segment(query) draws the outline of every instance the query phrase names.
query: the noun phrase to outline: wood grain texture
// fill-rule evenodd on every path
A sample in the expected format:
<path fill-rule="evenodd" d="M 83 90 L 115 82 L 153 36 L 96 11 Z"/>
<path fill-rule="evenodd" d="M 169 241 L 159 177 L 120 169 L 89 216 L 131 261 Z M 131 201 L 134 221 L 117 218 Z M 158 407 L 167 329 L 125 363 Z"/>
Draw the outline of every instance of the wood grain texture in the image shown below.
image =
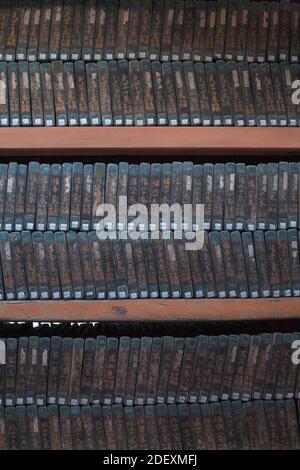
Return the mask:
<path fill-rule="evenodd" d="M 65 156 L 136 155 L 229 155 L 233 156 L 246 155 L 264 155 L 299 154 L 300 148 L 300 128 L 250 128 L 178 127 L 174 128 L 146 127 L 137 128 L 133 127 L 125 127 L 121 128 L 109 127 L 104 128 L 80 127 L 74 128 L 67 127 L 63 128 L 0 128 L 0 155 L 7 156 Z"/>
<path fill-rule="evenodd" d="M 280 299 L 193 299 L 189 300 L 181 299 L 172 300 L 168 299 L 164 300 L 154 299 L 149 300 L 83 301 L 79 300 L 71 301 L 40 301 L 10 302 L 4 301 L 0 302 L 0 321 L 190 321 L 263 320 L 300 319 L 300 298 L 282 298 Z"/>

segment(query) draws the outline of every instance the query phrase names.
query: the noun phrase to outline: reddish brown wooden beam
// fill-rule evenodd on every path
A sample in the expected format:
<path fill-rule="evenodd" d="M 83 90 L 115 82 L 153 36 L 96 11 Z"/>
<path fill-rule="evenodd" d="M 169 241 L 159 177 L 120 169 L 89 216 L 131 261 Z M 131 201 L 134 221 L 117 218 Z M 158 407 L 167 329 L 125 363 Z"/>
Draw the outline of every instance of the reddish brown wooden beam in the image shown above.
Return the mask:
<path fill-rule="evenodd" d="M 0 302 L 0 321 L 106 321 L 188 321 L 257 320 L 300 319 L 300 298 L 283 298 L 281 299 L 226 299 L 158 300 L 128 300 L 106 301 L 52 301 Z"/>
<path fill-rule="evenodd" d="M 7 156 L 70 156 L 131 155 L 230 155 L 253 154 L 257 155 L 262 154 L 277 155 L 285 153 L 300 154 L 300 128 L 244 128 L 182 127 L 166 128 L 154 127 L 130 128 L 126 127 L 120 128 L 94 128 L 90 127 L 74 128 L 66 127 L 64 128 L 0 128 L 0 155 Z"/>

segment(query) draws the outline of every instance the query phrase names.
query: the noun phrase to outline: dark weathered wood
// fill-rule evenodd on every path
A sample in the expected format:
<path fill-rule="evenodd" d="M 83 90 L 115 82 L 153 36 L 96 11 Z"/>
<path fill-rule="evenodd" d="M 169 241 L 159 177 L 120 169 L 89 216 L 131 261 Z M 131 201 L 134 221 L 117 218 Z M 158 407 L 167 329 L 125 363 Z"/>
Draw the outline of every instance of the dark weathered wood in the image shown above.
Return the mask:
<path fill-rule="evenodd" d="M 170 300 L 128 300 L 106 301 L 52 301 L 0 302 L 0 321 L 135 321 L 191 321 L 258 320 L 300 319 L 300 298 L 283 298 L 281 299 L 196 299 L 186 300 L 182 299 Z"/>
<path fill-rule="evenodd" d="M 201 160 L 201 155 L 230 155 L 231 157 L 243 155 L 300 155 L 300 129 L 276 128 L 151 128 L 137 128 L 0 128 L 0 156 L 72 156 L 76 157 L 85 156 L 150 155 L 168 155 L 171 159 L 176 155 L 197 155 Z M 0 302 L 0 321 L 28 320 L 33 321 L 146 321 L 247 320 L 283 319 L 300 318 L 300 299 L 284 299 L 280 299 L 206 300 L 160 300 L 74 301 Z"/>
<path fill-rule="evenodd" d="M 300 147 L 300 128 L 245 128 L 181 127 L 171 128 L 148 127 L 99 128 L 85 127 L 78 128 L 66 127 L 64 128 L 0 128 L 0 155 L 7 156 L 65 156 L 134 155 L 232 155 L 278 155 L 286 153 L 299 155 Z"/>

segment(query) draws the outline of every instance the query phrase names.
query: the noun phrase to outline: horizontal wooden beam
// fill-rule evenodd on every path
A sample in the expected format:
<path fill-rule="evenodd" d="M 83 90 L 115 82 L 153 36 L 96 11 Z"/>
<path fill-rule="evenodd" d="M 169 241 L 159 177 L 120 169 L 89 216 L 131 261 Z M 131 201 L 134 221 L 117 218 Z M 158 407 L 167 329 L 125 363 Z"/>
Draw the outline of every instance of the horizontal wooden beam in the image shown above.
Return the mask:
<path fill-rule="evenodd" d="M 0 155 L 5 156 L 71 156 L 132 155 L 227 155 L 235 156 L 256 154 L 280 155 L 284 153 L 299 154 L 300 148 L 300 128 L 280 128 L 188 127 L 143 127 L 139 128 L 135 127 L 101 127 L 97 128 L 89 127 L 66 127 L 62 128 L 0 128 Z"/>
<path fill-rule="evenodd" d="M 82 301 L 78 300 L 72 301 L 27 301 L 21 302 L 17 301 L 11 302 L 4 301 L 0 302 L 0 321 L 123 321 L 205 321 L 268 320 L 291 319 L 300 319 L 300 298 L 281 298 L 279 299 L 193 299 L 189 300 L 177 299 L 126 300 Z"/>

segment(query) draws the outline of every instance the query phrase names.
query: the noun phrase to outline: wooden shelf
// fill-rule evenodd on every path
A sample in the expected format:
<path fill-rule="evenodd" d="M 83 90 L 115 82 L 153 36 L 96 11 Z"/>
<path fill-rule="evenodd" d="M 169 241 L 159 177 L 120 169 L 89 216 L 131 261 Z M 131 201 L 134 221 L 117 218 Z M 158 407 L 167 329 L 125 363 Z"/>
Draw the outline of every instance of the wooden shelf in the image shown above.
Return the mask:
<path fill-rule="evenodd" d="M 194 299 L 188 300 L 182 299 L 170 300 L 154 299 L 150 300 L 84 301 L 77 300 L 73 301 L 42 301 L 10 302 L 4 301 L 0 302 L 0 321 L 188 321 L 261 320 L 300 319 L 300 298 L 281 298 L 279 299 Z"/>
<path fill-rule="evenodd" d="M 78 127 L 74 128 L 67 127 L 63 128 L 0 128 L 0 156 L 72 156 L 131 155 L 225 155 L 237 156 L 242 155 L 261 155 L 300 154 L 300 128 L 255 128 L 177 127 L 143 127 L 139 128 L 131 127 L 101 127 L 97 128 L 87 127 Z"/>
<path fill-rule="evenodd" d="M 74 159 L 84 156 L 98 156 L 163 155 L 173 157 L 177 155 L 183 156 L 196 155 L 227 155 L 231 158 L 247 155 L 291 155 L 300 156 L 300 128 L 251 128 L 181 127 L 103 128 L 73 128 L 0 128 L 0 157 L 25 157 L 70 156 Z M 85 301 L 54 301 L 0 302 L 0 321 L 186 321 L 261 320 L 288 319 L 300 319 L 300 298 L 284 298 L 280 299 L 221 299 L 165 300 L 159 299 L 149 300 Z"/>

